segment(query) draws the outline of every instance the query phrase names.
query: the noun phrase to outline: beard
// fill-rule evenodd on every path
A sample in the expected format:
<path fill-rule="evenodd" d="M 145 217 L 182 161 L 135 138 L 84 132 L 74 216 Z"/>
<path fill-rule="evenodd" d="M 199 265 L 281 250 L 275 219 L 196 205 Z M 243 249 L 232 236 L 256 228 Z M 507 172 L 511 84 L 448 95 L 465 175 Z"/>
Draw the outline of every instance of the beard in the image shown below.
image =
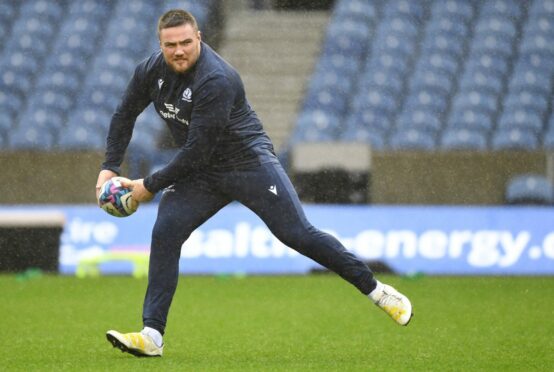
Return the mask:
<path fill-rule="evenodd" d="M 173 59 L 169 61 L 166 58 L 166 62 L 172 70 L 176 73 L 184 73 L 188 71 L 190 69 L 191 65 L 188 59 L 182 58 L 177 60 Z"/>

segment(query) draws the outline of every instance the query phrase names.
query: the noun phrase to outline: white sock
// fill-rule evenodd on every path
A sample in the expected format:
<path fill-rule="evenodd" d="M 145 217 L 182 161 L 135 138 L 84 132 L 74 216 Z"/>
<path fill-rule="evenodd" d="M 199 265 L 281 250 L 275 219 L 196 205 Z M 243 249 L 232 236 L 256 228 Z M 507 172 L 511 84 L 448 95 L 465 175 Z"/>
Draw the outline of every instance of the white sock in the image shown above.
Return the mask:
<path fill-rule="evenodd" d="M 161 347 L 163 344 L 163 337 L 160 332 L 155 329 L 148 327 L 144 327 L 142 331 L 141 332 L 142 334 L 150 336 L 156 345 L 157 347 Z"/>
<path fill-rule="evenodd" d="M 368 295 L 369 298 L 375 303 L 379 301 L 381 299 L 383 292 L 384 285 L 380 281 L 376 280 L 377 284 L 376 288 L 371 292 Z"/>

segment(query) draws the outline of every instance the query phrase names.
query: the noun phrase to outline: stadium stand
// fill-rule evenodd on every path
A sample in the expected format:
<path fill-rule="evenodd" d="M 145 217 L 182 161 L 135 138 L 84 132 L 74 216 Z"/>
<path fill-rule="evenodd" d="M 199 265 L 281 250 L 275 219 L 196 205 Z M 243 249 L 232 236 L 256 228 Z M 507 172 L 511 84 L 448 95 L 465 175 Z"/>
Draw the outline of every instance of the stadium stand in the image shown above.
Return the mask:
<path fill-rule="evenodd" d="M 337 129 L 331 132 L 337 140 L 372 142 L 378 149 L 400 150 L 414 146 L 427 150 L 442 149 L 506 150 L 511 149 L 534 150 L 551 145 L 546 136 L 549 128 L 546 124 L 552 111 L 554 60 L 554 44 L 548 42 L 554 35 L 553 1 L 537 0 L 525 3 L 514 0 L 459 1 L 382 1 L 338 0 L 335 5 L 329 27 L 329 31 L 337 29 L 336 23 L 351 22 L 351 29 L 363 18 L 366 28 L 355 33 L 370 38 L 356 45 L 367 46 L 364 56 L 356 49 L 348 63 L 333 57 L 343 69 L 334 74 L 343 80 L 327 78 L 334 66 L 327 45 L 333 43 L 334 31 L 328 35 L 298 120 L 298 132 L 292 136 L 293 141 L 317 140 L 317 135 L 302 139 L 311 132 L 303 127 L 309 124 L 305 112 L 316 109 L 330 112 Z M 344 95 L 351 104 L 344 110 Z M 341 95 L 341 102 L 337 103 L 337 88 Z M 335 95 L 328 94 L 335 88 Z"/>
<path fill-rule="evenodd" d="M 425 149 L 450 148 L 454 133 L 464 133 L 462 142 L 476 140 L 475 148 L 482 148 L 484 134 L 488 149 L 495 149 L 502 140 L 495 139 L 515 129 L 534 133 L 540 146 L 546 145 L 547 122 L 552 110 L 552 77 L 554 70 L 554 45 L 549 42 L 554 34 L 551 0 L 533 0 L 526 6 L 517 0 L 494 0 L 478 1 L 336 0 L 319 59 L 314 70 L 291 141 L 339 139 L 368 141 L 378 147 L 399 149 L 397 139 L 401 132 L 413 129 L 424 133 L 434 144 Z M 85 123 L 101 131 L 107 130 L 106 117 L 112 112 L 134 66 L 150 50 L 157 47 L 156 35 L 143 24 L 154 24 L 156 15 L 172 7 L 186 7 L 196 15 L 203 29 L 215 26 L 220 17 L 217 1 L 148 1 L 144 0 L 104 2 L 92 1 L 39 0 L 19 3 L 0 1 L 2 22 L 0 37 L 4 50 L 11 50 L 0 58 L 2 93 L 0 97 L 0 130 L 3 142 L 14 148 L 21 146 L 21 134 L 27 126 L 37 127 L 45 126 L 52 131 L 53 146 L 74 148 L 83 145 L 94 148 L 101 145 L 94 138 L 89 145 L 80 141 L 72 145 L 70 140 L 59 136 L 60 129 L 77 127 Z M 83 118 L 83 106 L 90 103 L 95 113 Z M 328 116 L 328 127 L 321 128 L 320 113 Z M 312 133 L 308 126 L 318 128 L 322 133 Z M 144 130 L 152 135 L 152 128 Z"/>
<path fill-rule="evenodd" d="M 155 27 L 156 17 L 168 8 L 185 7 L 192 11 L 207 34 L 206 27 L 215 26 L 218 1 L 151 1 L 141 0 L 108 2 L 92 0 L 75 2 L 63 0 L 42 0 L 19 2 L 1 0 L 0 5 L 0 47 L 2 51 L 0 59 L 0 145 L 13 150 L 99 150 L 104 148 L 106 132 L 112 114 L 136 64 L 148 54 L 158 48 Z M 157 150 L 157 140 L 140 141 L 142 131 L 157 138 L 164 129 L 158 118 L 149 111 L 138 120 L 136 147 L 151 153 Z"/>
<path fill-rule="evenodd" d="M 340 141 L 365 143 L 377 150 L 458 151 L 533 151 L 554 149 L 554 0 L 417 0 L 335 0 L 321 49 L 297 116 L 296 125 L 283 151 L 298 143 Z M 220 0 L 159 0 L 105 1 L 34 0 L 19 2 L 0 0 L 0 147 L 11 150 L 102 150 L 111 115 L 136 64 L 158 46 L 154 27 L 157 16 L 167 9 L 178 7 L 187 8 L 195 14 L 206 38 L 221 33 L 223 18 Z M 130 150 L 140 158 L 153 156 L 166 146 L 163 125 L 151 107 L 139 117 Z"/>

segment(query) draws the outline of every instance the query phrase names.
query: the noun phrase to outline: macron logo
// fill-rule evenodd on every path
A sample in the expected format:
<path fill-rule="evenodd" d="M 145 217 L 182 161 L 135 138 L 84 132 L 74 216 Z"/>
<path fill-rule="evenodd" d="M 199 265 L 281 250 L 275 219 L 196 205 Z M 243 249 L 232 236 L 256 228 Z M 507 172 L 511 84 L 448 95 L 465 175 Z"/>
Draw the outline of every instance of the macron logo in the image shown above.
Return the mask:
<path fill-rule="evenodd" d="M 275 195 L 278 195 L 276 185 L 273 185 L 269 187 L 268 191 L 269 191 Z"/>
<path fill-rule="evenodd" d="M 158 79 L 158 84 L 160 91 L 164 82 L 163 79 L 159 78 L 161 79 Z"/>

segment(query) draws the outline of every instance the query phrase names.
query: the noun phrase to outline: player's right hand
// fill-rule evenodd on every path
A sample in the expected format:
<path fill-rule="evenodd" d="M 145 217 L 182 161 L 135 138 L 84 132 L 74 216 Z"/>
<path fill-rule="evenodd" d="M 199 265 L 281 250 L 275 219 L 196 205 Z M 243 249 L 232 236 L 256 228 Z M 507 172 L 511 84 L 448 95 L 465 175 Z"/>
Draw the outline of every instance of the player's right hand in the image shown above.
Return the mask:
<path fill-rule="evenodd" d="M 97 202 L 101 191 L 101 186 L 108 180 L 114 177 L 118 176 L 118 174 L 110 170 L 101 170 L 98 176 L 98 178 L 96 184 L 96 198 Z"/>

